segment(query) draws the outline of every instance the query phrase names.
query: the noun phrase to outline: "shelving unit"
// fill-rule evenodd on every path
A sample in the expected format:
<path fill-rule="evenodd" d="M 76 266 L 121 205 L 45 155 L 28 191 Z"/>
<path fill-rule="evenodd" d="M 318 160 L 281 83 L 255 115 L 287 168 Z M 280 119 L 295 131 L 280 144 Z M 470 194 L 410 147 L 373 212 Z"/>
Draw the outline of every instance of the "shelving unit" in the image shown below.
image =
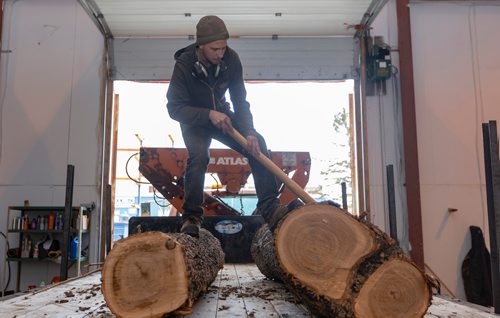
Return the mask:
<path fill-rule="evenodd" d="M 60 266 L 60 277 L 67 277 L 68 263 L 72 265 L 76 264 L 76 275 L 81 276 L 81 263 L 88 259 L 81 255 L 84 235 L 89 234 L 90 214 L 93 207 L 90 205 L 82 205 L 71 208 L 69 216 L 64 215 L 66 210 L 64 206 L 9 206 L 7 215 L 9 240 L 13 241 L 18 240 L 18 249 L 14 255 L 10 255 L 6 258 L 6 262 L 17 263 L 18 268 L 16 286 L 16 291 L 19 292 L 22 272 L 22 264 L 26 262 L 35 263 L 51 262 Z M 59 242 L 59 249 L 61 253 L 55 257 L 48 257 L 40 258 L 35 251 L 36 242 L 39 242 L 47 236 Z M 70 259 L 70 243 L 69 236 L 78 236 L 78 246 L 75 259 Z M 48 222 L 50 213 L 53 215 L 53 221 L 50 227 Z M 64 254 L 69 256 L 67 261 L 61 261 Z M 36 225 L 35 229 L 32 226 L 32 222 L 34 218 Z M 60 262 L 54 262 L 59 257 Z M 29 238 L 31 243 L 26 244 Z M 27 223 L 23 220 L 27 219 Z"/>

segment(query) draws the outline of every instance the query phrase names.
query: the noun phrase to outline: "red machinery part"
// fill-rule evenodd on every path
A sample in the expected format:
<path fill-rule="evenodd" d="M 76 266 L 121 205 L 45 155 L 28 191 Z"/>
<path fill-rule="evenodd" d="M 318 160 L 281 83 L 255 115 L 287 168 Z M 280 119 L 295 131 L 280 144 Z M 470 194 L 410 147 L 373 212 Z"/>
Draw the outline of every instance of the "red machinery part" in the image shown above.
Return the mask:
<path fill-rule="evenodd" d="M 182 211 L 183 198 L 184 194 L 183 187 L 183 176 L 188 156 L 186 148 L 165 148 L 144 147 L 140 148 L 140 160 L 139 171 L 178 211 Z M 210 149 L 210 161 L 207 172 L 216 174 L 219 182 L 215 193 L 209 194 L 205 191 L 204 215 L 240 215 L 241 213 L 214 197 L 213 194 L 220 196 L 240 196 L 240 190 L 244 187 L 251 172 L 248 159 L 232 149 Z M 271 160 L 288 175 L 293 174 L 289 177 L 304 189 L 309 179 L 311 159 L 308 152 L 270 152 Z M 281 185 L 280 202 L 286 204 L 298 197 L 287 188 Z"/>

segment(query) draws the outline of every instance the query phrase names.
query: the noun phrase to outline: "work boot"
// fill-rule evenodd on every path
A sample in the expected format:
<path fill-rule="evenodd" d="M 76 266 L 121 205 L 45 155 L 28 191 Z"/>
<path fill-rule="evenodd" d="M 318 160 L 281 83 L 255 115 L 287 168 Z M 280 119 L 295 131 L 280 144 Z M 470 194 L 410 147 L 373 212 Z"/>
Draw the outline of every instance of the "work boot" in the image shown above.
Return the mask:
<path fill-rule="evenodd" d="M 272 212 L 267 214 L 265 218 L 266 221 L 271 231 L 273 232 L 281 220 L 290 212 L 300 206 L 304 205 L 300 200 L 296 199 L 286 205 L 282 205 L 280 204 L 275 207 Z"/>
<path fill-rule="evenodd" d="M 185 219 L 184 218 L 183 223 L 180 232 L 189 235 L 193 237 L 199 237 L 199 233 L 201 226 L 202 222 L 201 218 L 197 217 L 189 217 Z"/>

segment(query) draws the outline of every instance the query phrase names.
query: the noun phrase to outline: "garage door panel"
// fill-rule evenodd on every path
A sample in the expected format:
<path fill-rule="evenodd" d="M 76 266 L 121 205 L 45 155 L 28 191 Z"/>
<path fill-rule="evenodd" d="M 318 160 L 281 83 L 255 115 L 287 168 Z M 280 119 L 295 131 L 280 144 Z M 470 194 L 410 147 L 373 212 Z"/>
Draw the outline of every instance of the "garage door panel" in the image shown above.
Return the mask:
<path fill-rule="evenodd" d="M 236 50 L 240 56 L 244 69 L 244 76 L 246 80 L 332 80 L 352 78 L 352 70 L 354 51 L 354 39 L 347 37 L 337 38 L 287 38 L 274 40 L 249 38 L 245 39 L 229 39 L 229 46 Z M 159 81 L 169 80 L 174 66 L 174 53 L 179 49 L 193 43 L 194 40 L 181 39 L 129 38 L 114 39 L 112 45 L 113 65 L 112 78 L 118 80 L 148 80 Z"/>

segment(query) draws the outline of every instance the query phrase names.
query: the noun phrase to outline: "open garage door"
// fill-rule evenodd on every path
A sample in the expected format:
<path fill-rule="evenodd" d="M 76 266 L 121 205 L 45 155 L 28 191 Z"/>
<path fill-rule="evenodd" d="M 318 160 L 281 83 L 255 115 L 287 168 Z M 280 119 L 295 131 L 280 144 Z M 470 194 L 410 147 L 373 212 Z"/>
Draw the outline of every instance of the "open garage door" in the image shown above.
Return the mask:
<path fill-rule="evenodd" d="M 243 64 L 245 80 L 340 80 L 353 78 L 353 68 L 355 52 L 355 40 L 350 37 L 337 37 L 323 38 L 301 38 L 259 39 L 255 38 L 235 39 L 229 39 L 228 44 L 237 51 Z M 112 40 L 112 69 L 111 80 L 169 81 L 174 65 L 174 53 L 179 49 L 191 44 L 195 40 L 178 39 L 135 38 L 120 38 Z"/>

